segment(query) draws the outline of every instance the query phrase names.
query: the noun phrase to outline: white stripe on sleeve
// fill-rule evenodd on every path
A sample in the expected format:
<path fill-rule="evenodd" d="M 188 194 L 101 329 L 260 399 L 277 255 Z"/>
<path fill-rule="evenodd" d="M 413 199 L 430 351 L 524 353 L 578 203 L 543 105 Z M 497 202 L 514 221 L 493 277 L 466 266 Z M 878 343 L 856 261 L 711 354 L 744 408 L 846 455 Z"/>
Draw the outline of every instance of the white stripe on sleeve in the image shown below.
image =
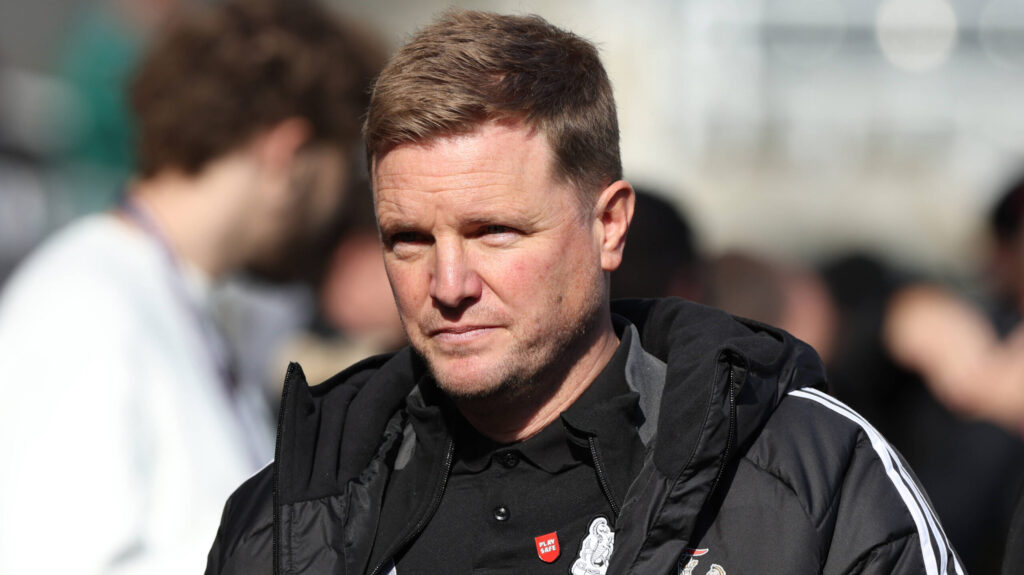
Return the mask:
<path fill-rule="evenodd" d="M 919 535 L 923 559 L 928 575 L 948 574 L 948 558 L 952 555 L 955 570 L 958 575 L 963 575 L 963 571 L 954 554 L 948 551 L 949 545 L 944 532 L 914 481 L 903 465 L 893 449 L 877 430 L 861 416 L 846 405 L 818 390 L 810 388 L 791 391 L 789 395 L 811 400 L 843 416 L 857 424 L 864 430 L 883 465 L 887 475 L 901 497 L 913 519 Z M 934 538 L 940 563 L 936 564 L 936 554 L 931 544 Z"/>

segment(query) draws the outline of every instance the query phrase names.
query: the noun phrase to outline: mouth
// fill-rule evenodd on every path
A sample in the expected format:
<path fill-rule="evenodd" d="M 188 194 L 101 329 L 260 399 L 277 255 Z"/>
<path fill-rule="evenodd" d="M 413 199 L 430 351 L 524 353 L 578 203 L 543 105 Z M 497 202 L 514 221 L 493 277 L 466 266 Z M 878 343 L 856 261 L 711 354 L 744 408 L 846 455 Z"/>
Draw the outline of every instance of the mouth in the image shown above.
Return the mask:
<path fill-rule="evenodd" d="M 459 325 L 457 326 L 449 326 L 432 329 L 428 331 L 428 336 L 436 340 L 453 343 L 466 342 L 485 336 L 499 328 L 493 325 Z"/>

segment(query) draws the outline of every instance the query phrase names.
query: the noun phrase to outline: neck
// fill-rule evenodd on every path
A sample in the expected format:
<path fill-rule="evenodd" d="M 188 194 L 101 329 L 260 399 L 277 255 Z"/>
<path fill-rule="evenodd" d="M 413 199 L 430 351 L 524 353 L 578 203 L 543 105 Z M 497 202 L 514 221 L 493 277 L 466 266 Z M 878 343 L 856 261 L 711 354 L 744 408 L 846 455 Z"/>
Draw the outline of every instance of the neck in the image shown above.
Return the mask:
<path fill-rule="evenodd" d="M 240 193 L 231 191 L 238 186 L 237 178 L 227 170 L 207 170 L 194 177 L 174 172 L 163 172 L 151 178 L 140 181 L 132 187 L 129 197 L 134 204 L 157 229 L 176 258 L 195 267 L 213 278 L 219 278 L 238 269 L 241 265 L 241 255 L 237 247 L 240 208 L 232 202 Z"/>
<path fill-rule="evenodd" d="M 591 337 L 578 344 L 578 350 L 566 350 L 566 355 L 582 352 L 563 377 L 549 384 L 528 385 L 526 390 L 484 398 L 455 400 L 456 406 L 468 422 L 482 434 L 499 443 L 511 443 L 524 440 L 539 432 L 556 419 L 577 400 L 596 378 L 608 363 L 616 351 L 619 342 L 611 322 L 607 306 L 601 316 L 600 324 Z"/>

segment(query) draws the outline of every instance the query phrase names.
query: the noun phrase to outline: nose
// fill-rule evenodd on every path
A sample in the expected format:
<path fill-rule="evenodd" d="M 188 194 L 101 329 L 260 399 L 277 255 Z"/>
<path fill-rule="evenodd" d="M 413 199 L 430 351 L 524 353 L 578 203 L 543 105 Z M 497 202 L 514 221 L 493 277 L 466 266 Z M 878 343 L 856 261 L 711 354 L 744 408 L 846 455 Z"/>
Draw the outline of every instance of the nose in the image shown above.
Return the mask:
<path fill-rule="evenodd" d="M 471 260 L 460 241 L 454 240 L 446 242 L 440 241 L 435 242 L 435 257 L 434 268 L 430 283 L 430 295 L 439 305 L 448 308 L 458 308 L 478 299 L 481 295 L 482 283 L 473 266 Z"/>

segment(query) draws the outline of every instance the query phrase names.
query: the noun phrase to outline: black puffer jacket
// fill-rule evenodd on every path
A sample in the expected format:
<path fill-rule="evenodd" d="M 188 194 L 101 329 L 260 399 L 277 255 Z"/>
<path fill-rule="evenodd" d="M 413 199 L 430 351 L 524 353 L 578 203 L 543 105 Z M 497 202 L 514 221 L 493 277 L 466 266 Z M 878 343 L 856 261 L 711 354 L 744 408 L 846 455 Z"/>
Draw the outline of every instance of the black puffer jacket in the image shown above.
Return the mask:
<path fill-rule="evenodd" d="M 867 573 L 960 573 L 961 569 L 926 498 L 899 455 L 857 415 L 819 390 L 825 386 L 819 359 L 810 348 L 778 330 L 680 300 L 616 301 L 612 310 L 636 326 L 642 347 L 653 364 L 631 383 L 652 426 L 644 441 L 648 446 L 644 466 L 632 482 L 615 519 L 614 550 L 606 574 Z M 426 370 L 408 349 L 394 355 L 368 359 L 316 387 L 308 388 L 297 365 L 289 369 L 280 416 L 276 462 L 241 486 L 226 505 L 220 530 L 209 556 L 207 574 L 386 574 L 388 559 L 428 521 L 450 467 L 451 442 L 438 448 L 432 482 L 418 509 L 411 509 L 408 530 L 394 541 L 374 541 L 384 487 L 391 469 L 416 442 L 402 407 Z"/>

